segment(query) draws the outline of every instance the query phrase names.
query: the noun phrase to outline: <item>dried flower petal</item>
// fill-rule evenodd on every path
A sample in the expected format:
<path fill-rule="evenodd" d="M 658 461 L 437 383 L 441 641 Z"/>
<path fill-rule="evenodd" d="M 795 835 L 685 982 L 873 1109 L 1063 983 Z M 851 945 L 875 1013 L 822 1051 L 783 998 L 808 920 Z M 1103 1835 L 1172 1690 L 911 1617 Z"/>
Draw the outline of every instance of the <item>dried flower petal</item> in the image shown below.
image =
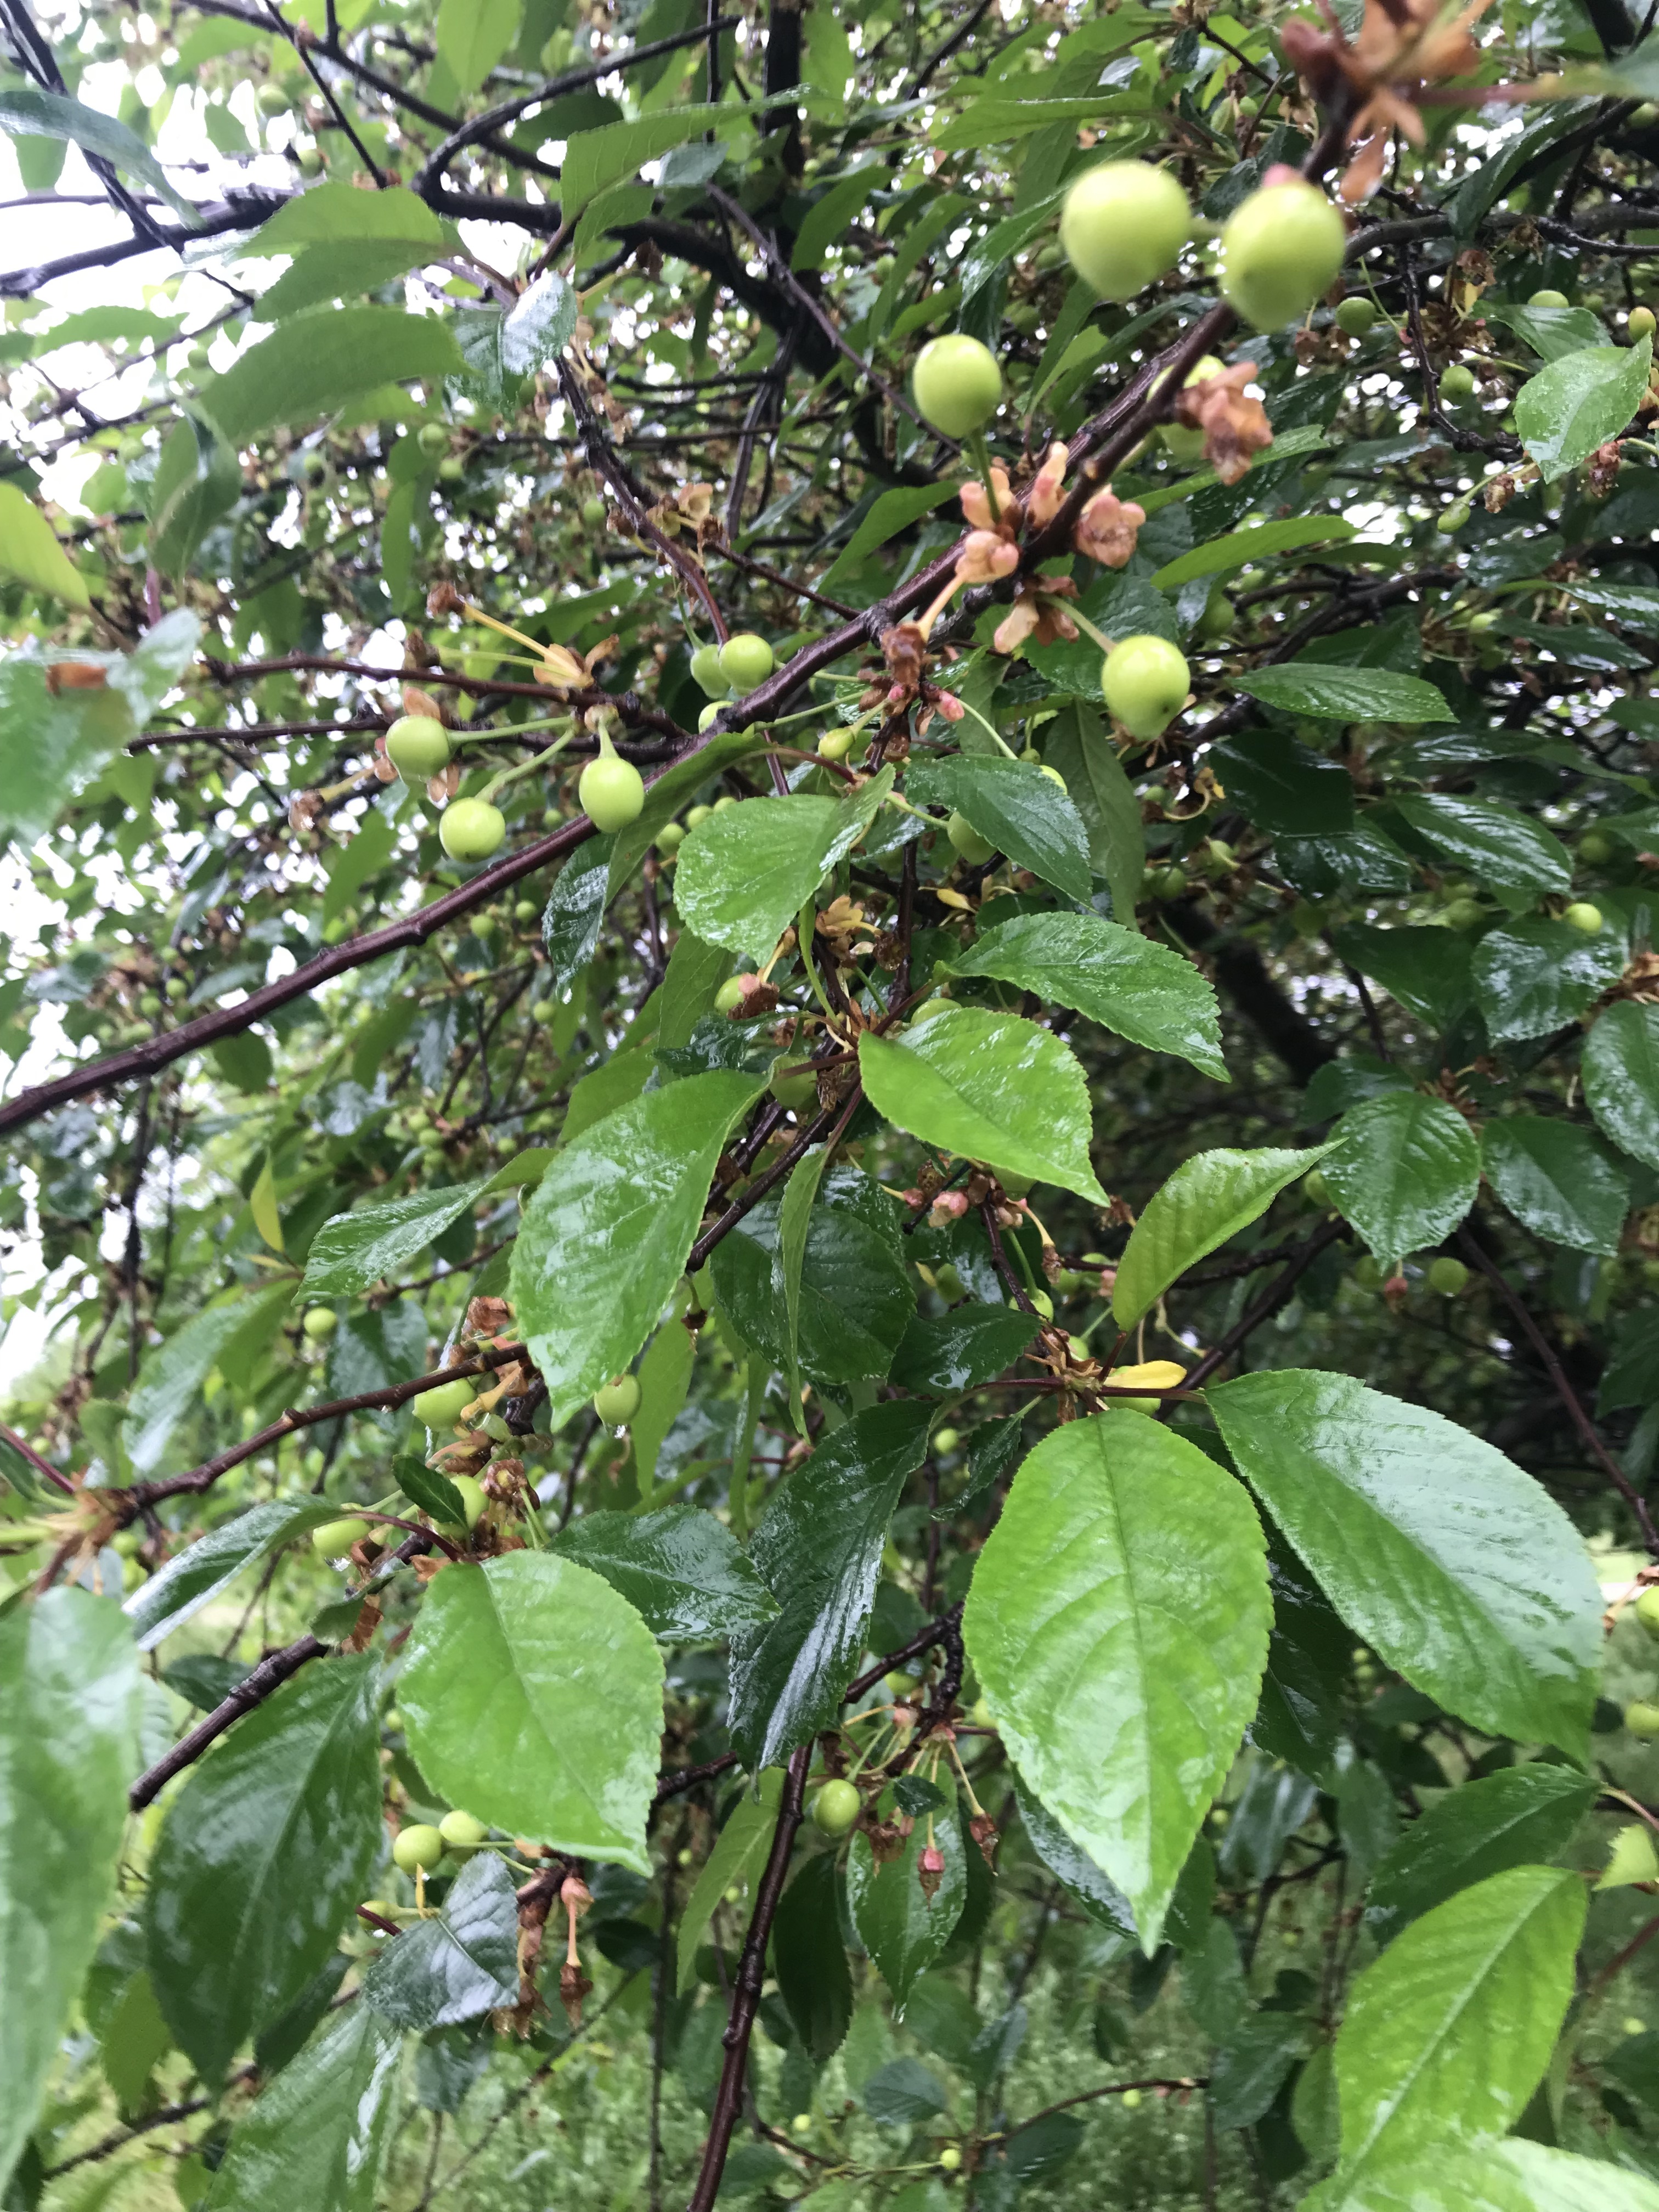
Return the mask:
<path fill-rule="evenodd" d="M 1073 534 L 1074 549 L 1097 562 L 1115 569 L 1125 567 L 1134 552 L 1139 527 L 1146 522 L 1146 512 L 1137 502 L 1120 501 L 1108 486 L 1088 501 L 1079 514 Z"/>

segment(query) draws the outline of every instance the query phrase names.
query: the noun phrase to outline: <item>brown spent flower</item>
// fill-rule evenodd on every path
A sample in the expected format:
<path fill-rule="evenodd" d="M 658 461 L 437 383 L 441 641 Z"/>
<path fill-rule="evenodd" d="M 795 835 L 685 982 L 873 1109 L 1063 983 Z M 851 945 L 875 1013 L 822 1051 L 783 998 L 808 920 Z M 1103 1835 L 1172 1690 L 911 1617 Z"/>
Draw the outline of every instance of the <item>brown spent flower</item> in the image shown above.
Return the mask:
<path fill-rule="evenodd" d="M 1076 550 L 1101 565 L 1115 569 L 1124 568 L 1134 553 L 1139 530 L 1146 520 L 1145 510 L 1136 502 L 1118 500 L 1109 484 L 1085 505 L 1074 526 L 1073 542 Z"/>
<path fill-rule="evenodd" d="M 1340 198 L 1351 206 L 1369 197 L 1381 181 L 1392 133 L 1397 130 L 1415 149 L 1424 146 L 1426 133 L 1420 108 L 1425 91 L 1445 80 L 1476 71 L 1482 58 L 1469 28 L 1486 10 L 1491 0 L 1472 0 L 1456 15 L 1449 17 L 1444 0 L 1368 0 L 1358 39 L 1351 44 L 1326 0 L 1317 0 L 1328 29 L 1304 18 L 1291 18 L 1279 30 L 1281 51 L 1318 101 L 1332 112 L 1347 114 L 1346 140 L 1354 153 L 1340 187 Z M 1471 96 L 1491 99 L 1492 87 Z"/>
<path fill-rule="evenodd" d="M 1246 359 L 1181 392 L 1175 406 L 1176 419 L 1187 427 L 1204 431 L 1205 456 L 1224 483 L 1234 484 L 1249 471 L 1255 454 L 1273 444 L 1273 433 L 1262 402 L 1248 396 L 1245 388 L 1258 374 L 1255 364 Z"/>

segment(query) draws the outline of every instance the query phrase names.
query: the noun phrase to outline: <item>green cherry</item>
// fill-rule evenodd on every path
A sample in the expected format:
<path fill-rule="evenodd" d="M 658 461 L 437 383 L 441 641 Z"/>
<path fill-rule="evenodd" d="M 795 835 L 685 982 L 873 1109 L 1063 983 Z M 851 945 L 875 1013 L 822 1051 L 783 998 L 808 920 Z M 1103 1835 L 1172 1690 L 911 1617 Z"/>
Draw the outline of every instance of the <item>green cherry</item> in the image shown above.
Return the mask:
<path fill-rule="evenodd" d="M 1642 1740 L 1659 1739 L 1659 1705 L 1647 1700 L 1637 1699 L 1626 1705 L 1623 1716 L 1625 1727 L 1630 1734 Z"/>
<path fill-rule="evenodd" d="M 438 1832 L 444 1844 L 453 1850 L 465 1851 L 475 1850 L 487 1839 L 489 1830 L 487 1825 L 464 1810 L 455 1808 L 446 1814 L 438 1824 Z"/>
<path fill-rule="evenodd" d="M 1344 299 L 1334 310 L 1334 320 L 1345 335 L 1356 339 L 1366 335 L 1377 321 L 1378 311 L 1374 302 L 1366 295 L 1356 295 Z"/>
<path fill-rule="evenodd" d="M 429 459 L 441 459 L 448 450 L 449 433 L 442 423 L 433 422 L 422 425 L 416 434 L 416 442 L 421 452 Z"/>
<path fill-rule="evenodd" d="M 405 784 L 422 785 L 447 764 L 453 753 L 448 736 L 441 723 L 429 715 L 403 716 L 391 725 L 386 733 L 386 756 Z"/>
<path fill-rule="evenodd" d="M 433 1387 L 414 1397 L 410 1410 L 416 1420 L 434 1431 L 453 1427 L 477 1395 L 477 1386 L 471 1380 L 461 1378 Z"/>
<path fill-rule="evenodd" d="M 392 1858 L 400 1869 L 411 1875 L 417 1869 L 428 1871 L 436 1867 L 443 1855 L 445 1845 L 443 1836 L 437 1826 L 426 1824 L 417 1824 L 401 1830 L 392 1844 Z"/>
<path fill-rule="evenodd" d="M 1176 647 L 1164 638 L 1149 634 L 1124 638 L 1103 658 L 1101 678 L 1103 695 L 1111 714 L 1132 736 L 1146 740 L 1158 737 L 1184 706 L 1191 685 L 1188 663 Z"/>
<path fill-rule="evenodd" d="M 825 1782 L 817 1795 L 812 1811 L 813 1824 L 827 1837 L 839 1838 L 848 1833 L 860 1816 L 863 1802 L 855 1785 L 843 1779 L 834 1778 Z"/>
<path fill-rule="evenodd" d="M 1637 1619 L 1650 1636 L 1659 1638 L 1659 1587 L 1651 1585 L 1643 1590 L 1633 1608 Z"/>
<path fill-rule="evenodd" d="M 371 1524 L 362 1518 L 349 1517 L 328 1522 L 313 1530 L 311 1540 L 313 1549 L 321 1558 L 331 1559 L 344 1557 L 369 1534 Z"/>
<path fill-rule="evenodd" d="M 1530 295 L 1527 304 L 1533 308 L 1565 309 L 1570 303 L 1565 294 L 1552 288 L 1541 288 Z"/>
<path fill-rule="evenodd" d="M 1645 306 L 1638 306 L 1631 310 L 1627 320 L 1627 333 L 1632 343 L 1638 343 L 1644 337 L 1652 338 L 1656 332 L 1656 318 L 1652 310 Z"/>
<path fill-rule="evenodd" d="M 1304 316 L 1330 287 L 1341 268 L 1346 248 L 1346 230 L 1341 213 L 1320 189 L 1305 180 L 1293 179 L 1260 189 L 1247 198 L 1228 221 L 1222 234 L 1223 294 L 1243 318 L 1261 331 L 1275 331 Z"/>
<path fill-rule="evenodd" d="M 594 1409 L 605 1426 L 615 1428 L 625 1426 L 637 1413 L 641 1399 L 641 1385 L 636 1376 L 630 1373 L 616 1377 L 596 1391 L 592 1399 Z"/>
<path fill-rule="evenodd" d="M 337 1326 L 338 1316 L 333 1309 L 324 1306 L 310 1308 L 303 1316 L 301 1326 L 304 1335 L 313 1342 L 321 1343 L 331 1336 Z"/>
<path fill-rule="evenodd" d="M 502 812 L 489 801 L 473 797 L 453 799 L 443 812 L 440 823 L 440 842 L 450 858 L 465 862 L 478 862 L 489 859 L 505 840 L 507 825 Z"/>
<path fill-rule="evenodd" d="M 1172 459 L 1183 466 L 1192 465 L 1202 459 L 1206 434 L 1203 430 L 1172 422 L 1159 425 L 1159 434 Z M 1183 380 L 1182 389 L 1188 389 L 1223 373 L 1225 364 L 1216 356 L 1205 355 Z"/>
<path fill-rule="evenodd" d="M 1440 1296 L 1452 1297 L 1461 1294 L 1469 1281 L 1469 1268 L 1454 1256 L 1443 1255 L 1433 1259 L 1425 1273 L 1428 1288 Z"/>
<path fill-rule="evenodd" d="M 1136 161 L 1104 162 L 1081 175 L 1067 191 L 1060 222 L 1060 240 L 1073 269 L 1103 299 L 1119 302 L 1133 297 L 1173 267 L 1191 231 L 1191 210 L 1184 190 L 1168 169 Z"/>
<path fill-rule="evenodd" d="M 715 994 L 714 1004 L 715 1012 L 729 1017 L 737 1014 L 748 994 L 741 978 L 734 976 L 721 984 Z"/>
<path fill-rule="evenodd" d="M 1002 398 L 1002 375 L 995 358 L 981 342 L 960 331 L 934 338 L 921 349 L 913 369 L 912 389 L 917 409 L 929 425 L 946 437 L 960 441 L 981 430 L 996 412 Z"/>
<path fill-rule="evenodd" d="M 993 858 L 996 848 L 977 831 L 963 815 L 953 810 L 945 824 L 946 836 L 953 849 L 963 860 L 972 866 L 981 866 Z"/>
<path fill-rule="evenodd" d="M 465 1528 L 469 1532 L 476 1527 L 486 1508 L 488 1500 L 482 1485 L 475 1477 L 461 1474 L 450 1477 L 453 1486 L 462 1498 Z"/>
<path fill-rule="evenodd" d="M 606 835 L 622 830 L 638 817 L 644 805 L 644 783 L 638 769 L 617 754 L 607 732 L 600 730 L 599 756 L 584 768 L 578 782 L 579 802 L 596 829 Z"/>
<path fill-rule="evenodd" d="M 1561 918 L 1565 923 L 1585 934 L 1592 936 L 1599 933 L 1603 925 L 1603 915 L 1599 907 L 1587 900 L 1571 902 L 1565 910 Z"/>
<path fill-rule="evenodd" d="M 770 644 L 756 633 L 742 632 L 731 636 L 719 650 L 718 659 L 725 685 L 742 695 L 752 690 L 771 676 L 775 661 Z"/>
<path fill-rule="evenodd" d="M 694 679 L 710 699 L 725 699 L 730 684 L 721 670 L 720 647 L 710 644 L 699 647 L 690 655 L 690 671 Z"/>

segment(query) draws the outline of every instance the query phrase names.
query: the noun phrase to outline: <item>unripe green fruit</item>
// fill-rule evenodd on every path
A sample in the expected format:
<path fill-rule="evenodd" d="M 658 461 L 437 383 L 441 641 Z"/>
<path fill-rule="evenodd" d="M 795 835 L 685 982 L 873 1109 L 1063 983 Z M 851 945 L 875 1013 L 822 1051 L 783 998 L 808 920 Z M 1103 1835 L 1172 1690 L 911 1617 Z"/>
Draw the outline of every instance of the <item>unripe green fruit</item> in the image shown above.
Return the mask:
<path fill-rule="evenodd" d="M 1426 1272 L 1426 1282 L 1430 1290 L 1441 1296 L 1452 1297 L 1459 1295 L 1466 1287 L 1469 1279 L 1469 1268 L 1454 1256 L 1443 1255 L 1434 1258 Z"/>
<path fill-rule="evenodd" d="M 635 821 L 643 809 L 645 792 L 639 769 L 617 755 L 607 734 L 601 732 L 599 756 L 585 767 L 578 781 L 578 801 L 597 830 L 605 834 L 617 833 Z"/>
<path fill-rule="evenodd" d="M 1577 854 L 1580 860 L 1589 866 L 1605 866 L 1616 857 L 1618 848 L 1615 841 L 1599 830 L 1591 829 L 1584 833 L 1578 841 Z"/>
<path fill-rule="evenodd" d="M 720 795 L 714 802 L 712 811 L 715 812 L 733 808 L 739 803 L 737 798 L 730 793 Z"/>
<path fill-rule="evenodd" d="M 1542 288 L 1529 296 L 1527 305 L 1538 308 L 1566 308 L 1570 304 L 1566 295 L 1559 290 L 1550 288 Z"/>
<path fill-rule="evenodd" d="M 1377 320 L 1378 311 L 1372 299 L 1362 295 L 1355 295 L 1344 299 L 1336 307 L 1334 319 L 1338 327 L 1346 335 L 1357 339 L 1365 337 Z"/>
<path fill-rule="evenodd" d="M 451 487 L 459 484 L 465 478 L 465 467 L 463 460 L 451 454 L 439 463 L 438 476 L 440 483 Z"/>
<path fill-rule="evenodd" d="M 1468 897 L 1460 897 L 1450 902 L 1443 911 L 1443 919 L 1448 927 L 1461 931 L 1480 927 L 1486 918 L 1486 910 L 1478 901 Z"/>
<path fill-rule="evenodd" d="M 723 699 L 730 688 L 721 668 L 720 648 L 714 644 L 698 647 L 690 657 L 690 670 L 694 679 L 710 698 Z"/>
<path fill-rule="evenodd" d="M 552 999 L 545 999 L 537 1002 L 530 1010 L 530 1019 L 538 1027 L 549 1026 L 555 1019 L 559 1010 Z"/>
<path fill-rule="evenodd" d="M 1191 211 L 1185 191 L 1169 170 L 1136 161 L 1103 162 L 1079 177 L 1068 191 L 1060 221 L 1060 240 L 1073 269 L 1105 300 L 1121 301 L 1133 297 L 1173 267 L 1191 231 Z"/>
<path fill-rule="evenodd" d="M 641 1387 L 637 1377 L 631 1374 L 623 1374 L 604 1385 L 593 1395 L 592 1404 L 602 1422 L 609 1427 L 626 1426 L 638 1411 L 641 1397 Z"/>
<path fill-rule="evenodd" d="M 443 1836 L 438 1827 L 426 1824 L 418 1824 L 402 1830 L 393 1842 L 392 1856 L 399 1869 L 411 1875 L 417 1869 L 428 1871 L 436 1867 L 443 1855 L 445 1846 Z"/>
<path fill-rule="evenodd" d="M 1471 498 L 1467 496 L 1455 501 L 1446 508 L 1437 519 L 1436 527 L 1441 534 L 1454 534 L 1466 526 L 1471 516 L 1473 502 Z"/>
<path fill-rule="evenodd" d="M 1601 909 L 1592 902 L 1581 901 L 1572 902 L 1565 909 L 1562 918 L 1565 923 L 1587 935 L 1597 935 L 1603 926 L 1603 918 Z"/>
<path fill-rule="evenodd" d="M 827 760 L 838 761 L 844 759 L 859 741 L 860 733 L 853 727 L 842 727 L 825 732 L 819 739 L 817 749 L 819 755 Z"/>
<path fill-rule="evenodd" d="M 438 1825 L 438 1832 L 444 1844 L 452 1850 L 461 1851 L 475 1850 L 487 1839 L 489 1831 L 487 1826 L 465 1811 L 457 1808 L 446 1814 Z"/>
<path fill-rule="evenodd" d="M 1002 375 L 995 358 L 981 342 L 960 331 L 935 338 L 922 348 L 913 370 L 912 388 L 917 409 L 932 427 L 949 438 L 961 440 L 980 430 L 995 415 L 1002 397 Z"/>
<path fill-rule="evenodd" d="M 823 1835 L 838 1838 L 849 1832 L 860 1814 L 862 1801 L 856 1786 L 842 1778 L 833 1778 L 824 1783 L 816 1796 L 812 1812 L 813 1823 Z"/>
<path fill-rule="evenodd" d="M 1656 325 L 1654 312 L 1645 306 L 1639 306 L 1631 310 L 1627 320 L 1627 332 L 1632 343 L 1638 343 L 1644 337 L 1650 338 L 1655 335 Z"/>
<path fill-rule="evenodd" d="M 1171 900 L 1182 895 L 1188 888 L 1188 880 L 1185 869 L 1178 863 L 1171 862 L 1148 869 L 1145 880 L 1147 890 L 1155 897 L 1164 900 Z"/>
<path fill-rule="evenodd" d="M 700 710 L 697 726 L 699 733 L 704 732 L 713 726 L 720 711 L 720 702 L 712 700 Z"/>
<path fill-rule="evenodd" d="M 738 693 L 747 693 L 761 684 L 772 673 L 775 663 L 772 647 L 765 639 L 754 633 L 744 632 L 730 636 L 719 650 L 719 665 L 726 684 Z"/>
<path fill-rule="evenodd" d="M 490 802 L 481 799 L 467 798 L 453 800 L 442 813 L 440 823 L 440 842 L 450 858 L 465 862 L 482 861 L 490 857 L 504 842 L 507 828 L 504 814 Z"/>
<path fill-rule="evenodd" d="M 787 1109 L 794 1111 L 817 1102 L 817 1076 L 810 1071 L 802 1071 L 795 1073 L 774 1076 L 769 1086 L 772 1097 Z"/>
<path fill-rule="evenodd" d="M 335 1310 L 324 1306 L 309 1309 L 304 1315 L 301 1326 L 304 1335 L 312 1341 L 320 1343 L 332 1335 L 337 1326 L 338 1316 Z"/>
<path fill-rule="evenodd" d="M 957 1449 L 960 1442 L 959 1431 L 947 1425 L 935 1431 L 932 1439 L 932 1448 L 936 1455 L 947 1455 Z"/>
<path fill-rule="evenodd" d="M 406 785 L 422 785 L 446 766 L 453 755 L 450 742 L 443 725 L 434 717 L 425 715 L 404 716 L 393 722 L 386 732 L 386 747 L 387 757 Z"/>
<path fill-rule="evenodd" d="M 477 1395 L 477 1384 L 464 1377 L 435 1386 L 413 1398 L 410 1408 L 414 1419 L 433 1431 L 453 1427 Z"/>
<path fill-rule="evenodd" d="M 266 117 L 274 117 L 286 112 L 290 105 L 289 94 L 280 83 L 267 82 L 259 86 L 256 94 L 256 104 L 260 112 Z"/>
<path fill-rule="evenodd" d="M 1188 663 L 1176 647 L 1164 637 L 1148 634 L 1128 637 L 1118 642 L 1103 659 L 1101 674 L 1102 690 L 1109 712 L 1132 736 L 1147 740 L 1159 736 L 1184 706 L 1191 684 Z"/>
<path fill-rule="evenodd" d="M 665 824 L 654 841 L 656 851 L 666 860 L 678 853 L 686 834 L 684 825 L 677 822 L 671 822 Z"/>
<path fill-rule="evenodd" d="M 1475 380 L 1472 371 L 1463 363 L 1453 363 L 1445 369 L 1439 380 L 1439 391 L 1443 400 L 1459 402 L 1473 398 L 1475 392 Z"/>
<path fill-rule="evenodd" d="M 539 910 L 533 900 L 521 899 L 515 902 L 513 911 L 514 920 L 520 927 L 526 927 L 538 919 Z"/>
<path fill-rule="evenodd" d="M 1304 1177 L 1302 1186 L 1303 1191 L 1311 1203 L 1322 1206 L 1328 1205 L 1330 1198 L 1329 1187 L 1322 1170 L 1316 1167 Z"/>
<path fill-rule="evenodd" d="M 607 510 L 605 501 L 598 496 L 592 496 L 583 501 L 580 510 L 581 523 L 589 529 L 596 529 L 604 524 L 606 519 Z"/>
<path fill-rule="evenodd" d="M 1260 331 L 1271 331 L 1303 317 L 1329 288 L 1342 267 L 1347 232 L 1340 212 L 1318 187 L 1299 179 L 1263 187 L 1249 197 L 1228 220 L 1222 234 L 1223 293 L 1241 316 Z"/>
<path fill-rule="evenodd" d="M 1650 1585 L 1639 1595 L 1633 1609 L 1637 1619 L 1650 1636 L 1659 1638 L 1659 1586 Z"/>
<path fill-rule="evenodd" d="M 481 1483 L 474 1477 L 459 1474 L 449 1478 L 462 1499 L 465 1528 L 469 1532 L 475 1528 L 486 1509 L 488 1499 Z"/>
<path fill-rule="evenodd" d="M 1629 1733 L 1641 1740 L 1650 1740 L 1659 1736 L 1659 1704 L 1640 1699 L 1631 1702 L 1624 1710 L 1624 1725 Z"/>
<path fill-rule="evenodd" d="M 348 1517 L 325 1523 L 313 1531 L 311 1540 L 313 1550 L 321 1557 L 330 1559 L 343 1557 L 369 1534 L 371 1524 L 362 1518 Z"/>
<path fill-rule="evenodd" d="M 994 857 L 996 848 L 978 832 L 963 814 L 953 810 L 948 818 L 945 826 L 947 840 L 959 857 L 969 865 L 979 866 L 987 863 Z"/>
<path fill-rule="evenodd" d="M 444 425 L 437 422 L 428 422 L 421 426 L 416 434 L 419 448 L 428 458 L 435 459 L 442 457 L 448 450 L 449 434 Z"/>
<path fill-rule="evenodd" d="M 1206 642 L 1213 642 L 1231 633 L 1234 622 L 1233 609 L 1224 592 L 1216 588 L 1210 593 L 1198 626 L 1200 637 Z"/>
<path fill-rule="evenodd" d="M 953 2145 L 946 2145 L 939 2151 L 937 2162 L 939 2167 L 948 2172 L 955 2172 L 960 2169 L 963 2162 L 963 2154 L 959 2147 Z"/>
<path fill-rule="evenodd" d="M 1027 1291 L 1031 1306 L 1045 1322 L 1054 1319 L 1054 1307 L 1052 1299 L 1048 1293 L 1040 1288 Z"/>
<path fill-rule="evenodd" d="M 746 995 L 744 986 L 739 978 L 733 976 L 722 984 L 715 994 L 714 1003 L 715 1011 L 727 1016 L 734 1014 L 740 1007 Z"/>
<path fill-rule="evenodd" d="M 141 1014 L 152 1018 L 161 1014 L 164 1002 L 159 993 L 148 991 L 141 994 L 138 1001 L 138 1009 Z"/>
<path fill-rule="evenodd" d="M 301 177 L 307 179 L 315 178 L 321 173 L 323 164 L 322 154 L 315 146 L 308 146 L 300 150 L 295 158 Z"/>

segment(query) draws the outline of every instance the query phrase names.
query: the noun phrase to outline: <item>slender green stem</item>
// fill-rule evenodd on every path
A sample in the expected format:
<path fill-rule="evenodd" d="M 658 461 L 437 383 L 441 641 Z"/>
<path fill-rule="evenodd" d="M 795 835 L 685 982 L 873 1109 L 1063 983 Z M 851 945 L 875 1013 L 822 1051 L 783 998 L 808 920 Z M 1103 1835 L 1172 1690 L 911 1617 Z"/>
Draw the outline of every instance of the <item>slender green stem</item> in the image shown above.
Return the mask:
<path fill-rule="evenodd" d="M 477 795 L 482 800 L 493 802 L 498 793 L 514 782 L 543 768 L 553 758 L 562 752 L 574 736 L 573 732 L 516 765 L 502 771 L 492 779 Z"/>
<path fill-rule="evenodd" d="M 1066 610 L 1074 623 L 1105 653 L 1110 653 L 1114 648 L 1114 641 L 1106 635 L 1075 606 L 1068 604 Z"/>
<path fill-rule="evenodd" d="M 987 731 L 1000 750 L 1007 758 L 1013 759 L 1018 757 L 991 722 L 969 702 L 957 694 L 953 694 L 969 714 Z"/>
<path fill-rule="evenodd" d="M 988 444 L 982 431 L 972 433 L 963 442 L 965 450 L 979 471 L 994 522 L 1000 522 L 1001 515 L 992 473 L 992 461 Z"/>

